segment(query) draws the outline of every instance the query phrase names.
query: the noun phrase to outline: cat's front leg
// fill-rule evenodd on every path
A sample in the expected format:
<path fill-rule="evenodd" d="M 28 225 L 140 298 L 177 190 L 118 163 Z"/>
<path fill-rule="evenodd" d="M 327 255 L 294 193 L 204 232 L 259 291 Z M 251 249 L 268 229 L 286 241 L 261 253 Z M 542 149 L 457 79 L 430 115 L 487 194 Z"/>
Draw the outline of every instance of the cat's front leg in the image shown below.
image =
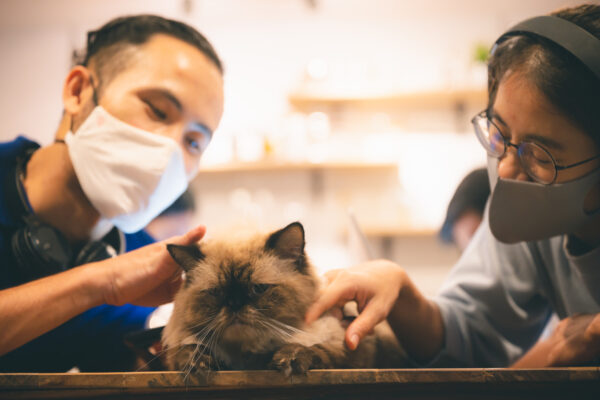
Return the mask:
<path fill-rule="evenodd" d="M 309 369 L 322 368 L 332 368 L 330 356 L 324 347 L 319 345 L 315 345 L 309 347 L 299 344 L 292 343 L 284 346 L 275 353 L 269 366 L 270 368 L 280 370 L 287 376 L 294 374 L 305 374 Z"/>
<path fill-rule="evenodd" d="M 214 359 L 210 354 L 206 353 L 206 349 L 197 345 L 193 345 L 185 345 L 173 351 L 170 362 L 172 369 L 182 371 L 188 373 L 204 373 L 215 369 L 215 364 Z"/>

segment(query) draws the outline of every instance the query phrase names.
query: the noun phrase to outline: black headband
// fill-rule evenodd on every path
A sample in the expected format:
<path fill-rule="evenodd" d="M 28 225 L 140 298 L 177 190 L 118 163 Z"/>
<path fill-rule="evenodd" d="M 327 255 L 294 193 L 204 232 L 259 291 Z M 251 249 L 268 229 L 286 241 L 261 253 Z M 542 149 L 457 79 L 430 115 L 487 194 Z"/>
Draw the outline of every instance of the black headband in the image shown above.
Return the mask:
<path fill-rule="evenodd" d="M 502 35 L 496 42 L 491 50 L 491 54 L 494 53 L 498 44 L 512 36 L 523 34 L 533 34 L 548 39 L 569 52 L 579 60 L 600 80 L 600 40 L 586 30 L 575 24 L 562 18 L 551 16 L 539 16 L 524 21 L 514 26 Z"/>

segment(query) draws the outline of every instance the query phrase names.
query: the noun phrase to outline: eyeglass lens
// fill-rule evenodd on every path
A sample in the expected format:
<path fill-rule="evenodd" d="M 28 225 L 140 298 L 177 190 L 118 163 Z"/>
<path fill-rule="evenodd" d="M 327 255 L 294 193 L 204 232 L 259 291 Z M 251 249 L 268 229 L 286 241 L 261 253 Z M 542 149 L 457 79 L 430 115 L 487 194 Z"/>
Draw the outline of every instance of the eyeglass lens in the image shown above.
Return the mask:
<path fill-rule="evenodd" d="M 522 142 L 517 146 L 517 154 L 521 164 L 527 174 L 535 180 L 542 183 L 550 183 L 554 180 L 556 172 L 555 164 L 550 154 L 544 149 L 532 142 Z M 507 150 L 507 147 L 511 145 L 503 136 L 497 126 L 484 116 L 474 120 L 475 129 L 480 141 L 484 146 L 489 154 L 494 157 L 502 157 Z"/>

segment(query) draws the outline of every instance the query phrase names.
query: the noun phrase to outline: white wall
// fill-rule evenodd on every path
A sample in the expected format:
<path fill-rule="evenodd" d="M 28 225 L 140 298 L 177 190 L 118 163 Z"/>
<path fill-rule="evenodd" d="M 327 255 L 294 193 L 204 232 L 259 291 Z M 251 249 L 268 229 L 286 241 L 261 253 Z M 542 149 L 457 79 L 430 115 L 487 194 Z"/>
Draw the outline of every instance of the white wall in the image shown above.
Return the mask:
<path fill-rule="evenodd" d="M 302 81 L 307 63 L 314 58 L 325 59 L 345 84 L 355 80 L 357 76 L 387 87 L 418 88 L 451 84 L 465 80 L 463 71 L 474 43 L 480 41 L 491 43 L 498 34 L 511 24 L 525 17 L 547 12 L 561 6 L 580 2 L 561 0 L 511 0 L 497 1 L 463 0 L 448 1 L 442 0 L 406 1 L 390 0 L 316 0 L 317 8 L 312 10 L 303 0 L 205 0 L 201 1 L 117 0 L 2 0 L 0 4 L 0 89 L 0 120 L 2 124 L 0 140 L 7 140 L 21 131 L 46 143 L 50 141 L 59 116 L 61 85 L 69 66 L 71 49 L 84 45 L 85 32 L 118 15 L 133 13 L 156 13 L 185 20 L 197 26 L 215 45 L 226 64 L 226 113 L 222 126 L 222 137 L 237 132 L 276 130 L 288 109 L 287 94 Z M 189 12 L 184 11 L 185 3 L 190 4 Z"/>

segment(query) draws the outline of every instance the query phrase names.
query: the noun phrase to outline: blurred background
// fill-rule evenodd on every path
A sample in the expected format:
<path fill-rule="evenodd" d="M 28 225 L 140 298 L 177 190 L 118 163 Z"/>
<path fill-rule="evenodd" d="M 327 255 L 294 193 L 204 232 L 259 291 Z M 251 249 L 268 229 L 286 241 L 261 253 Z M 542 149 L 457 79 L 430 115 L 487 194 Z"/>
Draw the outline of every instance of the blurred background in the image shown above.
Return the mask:
<path fill-rule="evenodd" d="M 403 265 L 426 294 L 433 294 L 460 253 L 454 246 L 442 244 L 437 237 L 450 199 L 460 180 L 473 168 L 484 165 L 485 155 L 471 130 L 469 119 L 486 106 L 486 55 L 494 40 L 507 28 L 525 18 L 581 2 L 561 0 L 425 0 L 417 1 L 379 0 L 1 0 L 0 5 L 0 99 L 1 141 L 9 140 L 21 133 L 46 145 L 51 142 L 60 117 L 62 84 L 71 64 L 73 52 L 83 48 L 87 31 L 98 27 L 114 17 L 127 14 L 150 13 L 181 20 L 195 26 L 211 41 L 225 64 L 226 101 L 224 119 L 203 159 L 203 168 L 191 186 L 192 208 L 187 217 L 176 222 L 180 231 L 198 223 L 207 225 L 209 234 L 231 230 L 279 228 L 297 219 L 304 223 L 307 235 L 307 251 L 320 271 L 353 264 L 368 257 L 354 226 L 359 225 L 370 245 L 372 256 L 389 258 Z"/>

